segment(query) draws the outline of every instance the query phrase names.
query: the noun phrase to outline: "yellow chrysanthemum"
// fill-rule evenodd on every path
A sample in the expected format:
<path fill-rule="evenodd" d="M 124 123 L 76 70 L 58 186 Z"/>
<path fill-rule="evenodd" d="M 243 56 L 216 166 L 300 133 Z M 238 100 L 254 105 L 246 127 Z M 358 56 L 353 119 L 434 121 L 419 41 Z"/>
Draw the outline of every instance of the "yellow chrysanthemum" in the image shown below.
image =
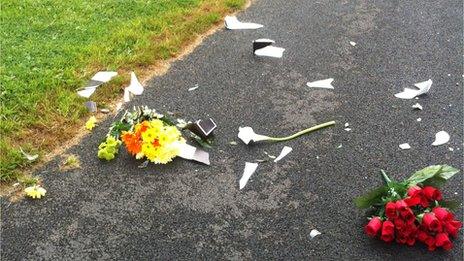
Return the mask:
<path fill-rule="evenodd" d="M 164 127 L 162 131 L 159 135 L 159 142 L 161 146 L 168 144 L 170 144 L 176 141 L 181 137 L 181 133 L 180 132 L 176 127 L 172 126 L 166 126 L 168 127 Z"/>
<path fill-rule="evenodd" d="M 156 132 L 160 132 L 162 129 L 164 125 L 163 121 L 159 120 L 160 119 L 156 119 L 149 122 L 149 127 L 150 129 L 154 129 Z"/>
<path fill-rule="evenodd" d="M 157 139 L 159 135 L 159 131 L 153 128 L 149 128 L 143 133 L 142 134 L 142 138 L 143 142 L 151 143 L 152 142 L 156 139 Z"/>
<path fill-rule="evenodd" d="M 40 199 L 41 197 L 45 196 L 46 192 L 46 190 L 39 185 L 33 185 L 35 186 L 31 186 L 24 189 L 24 191 L 26 194 L 28 196 L 32 198 L 36 198 Z"/>
<path fill-rule="evenodd" d="M 92 118 L 91 116 L 85 124 L 85 128 L 88 130 L 92 130 L 96 125 L 97 120 L 95 116 L 92 116 Z"/>

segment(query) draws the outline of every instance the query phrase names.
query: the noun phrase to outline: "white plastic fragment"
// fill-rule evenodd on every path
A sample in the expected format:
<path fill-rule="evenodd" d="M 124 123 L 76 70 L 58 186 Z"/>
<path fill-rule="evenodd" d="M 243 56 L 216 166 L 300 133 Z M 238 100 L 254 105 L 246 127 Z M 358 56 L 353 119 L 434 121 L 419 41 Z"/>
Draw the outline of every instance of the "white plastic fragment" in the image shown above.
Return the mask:
<path fill-rule="evenodd" d="M 287 155 L 292 151 L 292 148 L 288 146 L 284 146 L 281 152 L 274 160 L 275 163 L 279 161 Z"/>
<path fill-rule="evenodd" d="M 415 97 L 426 93 L 430 90 L 432 83 L 433 83 L 431 79 L 428 80 L 423 82 L 421 82 L 414 84 L 418 89 L 404 88 L 403 92 L 395 94 L 395 97 L 403 99 L 411 99 L 415 98 Z"/>
<path fill-rule="evenodd" d="M 354 46 L 352 47 L 356 46 L 356 42 L 352 41 L 348 42 L 350 43 L 350 45 Z"/>
<path fill-rule="evenodd" d="M 117 72 L 109 71 L 101 71 L 96 73 L 85 87 L 81 88 L 77 91 L 77 94 L 82 97 L 89 98 L 95 91 L 98 86 L 109 81 L 115 76 L 117 75 Z"/>
<path fill-rule="evenodd" d="M 310 234 L 310 238 L 312 239 L 317 236 L 322 234 L 320 233 L 322 232 L 317 231 L 319 230 L 314 229 L 312 230 L 311 230 Z"/>
<path fill-rule="evenodd" d="M 199 89 L 199 85 L 197 84 L 195 84 L 195 86 L 188 89 L 188 91 L 192 91 L 197 89 L 198 87 Z"/>
<path fill-rule="evenodd" d="M 417 118 L 417 122 L 421 122 L 423 120 L 421 118 Z"/>
<path fill-rule="evenodd" d="M 24 152 L 22 148 L 20 148 L 20 150 L 23 155 L 27 160 L 31 161 L 35 161 L 38 157 L 39 156 L 38 154 L 32 155 L 25 152 Z"/>
<path fill-rule="evenodd" d="M 412 105 L 412 108 L 420 110 L 424 109 L 423 108 L 419 103 L 415 103 L 417 104 Z"/>
<path fill-rule="evenodd" d="M 445 144 L 450 141 L 450 135 L 445 131 L 439 131 L 439 132 L 435 134 L 435 140 L 432 144 L 432 146 L 437 146 Z"/>
<path fill-rule="evenodd" d="M 266 47 L 255 50 L 254 54 L 258 56 L 264 56 L 277 58 L 281 58 L 283 56 L 283 52 L 286 50 L 284 48 L 271 46 L 266 46 Z"/>
<path fill-rule="evenodd" d="M 236 16 L 226 16 L 225 19 L 225 27 L 230 30 L 249 29 L 256 29 L 261 28 L 264 26 L 263 25 L 255 23 L 250 23 L 240 22 L 237 18 Z"/>
<path fill-rule="evenodd" d="M 239 127 L 238 139 L 239 137 L 245 144 L 249 144 L 251 140 L 252 141 L 254 142 L 261 141 L 269 139 L 269 137 L 267 136 L 256 134 L 252 128 L 250 127 Z"/>
<path fill-rule="evenodd" d="M 317 88 L 334 89 L 334 88 L 331 83 L 332 83 L 334 79 L 332 78 L 327 78 L 329 79 L 320 80 L 312 82 L 308 82 L 307 85 L 308 87 Z"/>
<path fill-rule="evenodd" d="M 400 149 L 405 150 L 411 149 L 410 145 L 408 143 L 404 143 L 399 145 Z"/>
<path fill-rule="evenodd" d="M 258 163 L 254 163 L 246 162 L 243 174 L 239 182 L 239 189 L 243 189 L 247 183 L 252 174 L 255 172 L 258 166 Z"/>
<path fill-rule="evenodd" d="M 178 146 L 179 150 L 179 154 L 178 156 L 185 159 L 192 160 L 203 163 L 207 165 L 210 165 L 209 155 L 207 152 L 185 143 L 177 143 L 176 146 Z"/>

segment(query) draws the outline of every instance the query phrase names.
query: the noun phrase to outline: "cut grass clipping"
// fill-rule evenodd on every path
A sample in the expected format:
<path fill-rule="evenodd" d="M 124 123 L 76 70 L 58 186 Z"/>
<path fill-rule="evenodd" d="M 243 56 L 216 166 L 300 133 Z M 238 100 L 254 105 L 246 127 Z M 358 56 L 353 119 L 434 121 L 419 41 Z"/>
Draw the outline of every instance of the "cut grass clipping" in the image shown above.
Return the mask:
<path fill-rule="evenodd" d="M 206 32 L 214 24 L 220 22 L 223 16 L 244 6 L 246 0 L 108 0 L 94 1 L 72 0 L 68 1 L 48 0 L 34 0 L 24 1 L 4 0 L 2 4 L 0 15 L 1 50 L 0 61 L 1 100 L 0 115 L 0 182 L 16 180 L 20 174 L 29 164 L 19 151 L 20 147 L 29 152 L 36 152 L 43 155 L 71 138 L 87 113 L 83 104 L 84 100 L 76 95 L 75 89 L 83 86 L 94 73 L 100 70 L 111 70 L 143 72 L 149 65 L 154 65 L 159 61 L 173 57 L 199 34 Z M 91 96 L 100 104 L 120 96 L 122 84 L 128 80 L 120 76 Z"/>

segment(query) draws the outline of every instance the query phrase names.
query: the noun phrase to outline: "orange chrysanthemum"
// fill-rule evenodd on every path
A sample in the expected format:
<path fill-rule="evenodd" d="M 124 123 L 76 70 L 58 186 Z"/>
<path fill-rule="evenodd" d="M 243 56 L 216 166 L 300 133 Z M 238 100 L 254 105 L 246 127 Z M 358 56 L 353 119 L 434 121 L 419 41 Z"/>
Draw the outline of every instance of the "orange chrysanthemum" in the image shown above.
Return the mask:
<path fill-rule="evenodd" d="M 140 136 L 132 134 L 133 133 L 128 132 L 124 132 L 121 137 L 121 138 L 126 146 L 127 150 L 130 154 L 135 155 L 141 151 L 141 143 Z"/>

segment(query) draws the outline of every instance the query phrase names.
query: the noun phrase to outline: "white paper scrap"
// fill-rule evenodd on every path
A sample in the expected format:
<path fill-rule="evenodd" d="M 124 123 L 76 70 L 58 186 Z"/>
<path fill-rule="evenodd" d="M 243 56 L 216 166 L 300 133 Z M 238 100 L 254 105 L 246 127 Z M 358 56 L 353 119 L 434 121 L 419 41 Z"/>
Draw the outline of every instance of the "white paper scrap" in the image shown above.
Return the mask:
<path fill-rule="evenodd" d="M 424 109 L 423 108 L 419 103 L 415 103 L 417 104 L 412 105 L 412 108 L 420 110 Z"/>
<path fill-rule="evenodd" d="M 124 102 L 130 102 L 130 93 L 128 89 L 126 88 L 125 87 L 124 92 L 123 98 Z"/>
<path fill-rule="evenodd" d="M 25 152 L 24 152 L 22 148 L 20 148 L 20 150 L 23 155 L 27 160 L 31 161 L 35 161 L 38 157 L 39 156 L 38 154 L 32 155 Z"/>
<path fill-rule="evenodd" d="M 237 18 L 236 16 L 226 16 L 225 19 L 225 24 L 226 28 L 230 30 L 249 29 L 256 29 L 261 28 L 264 26 L 263 25 L 255 23 L 248 23 L 240 22 Z"/>
<path fill-rule="evenodd" d="M 352 41 L 348 42 L 350 43 L 350 45 L 354 46 L 352 47 L 356 46 L 356 42 Z"/>
<path fill-rule="evenodd" d="M 404 144 L 400 144 L 399 146 L 402 150 L 406 150 L 411 149 L 410 145 L 407 143 L 402 143 Z"/>
<path fill-rule="evenodd" d="M 450 135 L 445 131 L 439 131 L 439 132 L 435 134 L 435 140 L 432 144 L 432 146 L 437 146 L 445 144 L 450 141 Z"/>
<path fill-rule="evenodd" d="M 309 87 L 317 88 L 334 89 L 334 88 L 331 83 L 332 83 L 334 79 L 332 78 L 327 78 L 329 79 L 320 80 L 312 82 L 308 82 L 307 85 Z"/>
<path fill-rule="evenodd" d="M 403 99 L 411 99 L 416 98 L 414 97 L 427 93 L 430 89 L 433 82 L 430 78 L 428 81 L 426 81 L 414 84 L 418 89 L 419 90 L 407 88 L 404 88 L 403 92 L 395 94 L 395 97 Z"/>
<path fill-rule="evenodd" d="M 243 189 L 247 183 L 252 174 L 255 172 L 258 166 L 258 163 L 254 163 L 246 162 L 243 174 L 239 182 L 239 189 Z"/>
<path fill-rule="evenodd" d="M 85 87 L 84 89 L 80 90 L 77 91 L 77 94 L 82 97 L 87 98 L 89 98 L 96 90 L 97 86 L 93 86 L 91 87 Z"/>
<path fill-rule="evenodd" d="M 284 48 L 271 46 L 266 46 L 266 47 L 255 50 L 254 54 L 258 56 L 264 56 L 277 58 L 281 58 L 283 56 L 283 52 L 286 50 Z"/>
<path fill-rule="evenodd" d="M 82 97 L 88 98 L 95 92 L 97 87 L 104 83 L 110 81 L 113 77 L 117 75 L 117 72 L 107 71 L 100 71 L 102 72 L 97 72 L 91 79 L 89 83 L 85 87 L 78 89 L 77 94 Z"/>
<path fill-rule="evenodd" d="M 119 73 L 112 71 L 99 71 L 101 72 L 97 72 L 90 80 L 97 81 L 105 83 L 109 81 Z"/>
<path fill-rule="evenodd" d="M 287 146 L 284 146 L 281 152 L 277 157 L 277 158 L 274 159 L 274 162 L 278 162 L 279 161 L 287 155 L 292 151 L 292 148 Z"/>
<path fill-rule="evenodd" d="M 319 230 L 314 229 L 312 230 L 311 230 L 310 234 L 310 238 L 312 239 L 317 236 L 322 234 L 320 233 L 322 232 L 317 231 Z"/>
<path fill-rule="evenodd" d="M 124 89 L 128 90 L 131 93 L 135 95 L 140 95 L 143 93 L 144 89 L 144 88 L 140 82 L 139 81 L 134 72 L 131 72 L 131 78 L 130 85 Z"/>
<path fill-rule="evenodd" d="M 175 145 L 179 147 L 179 157 L 190 160 L 194 160 L 203 163 L 207 165 L 210 165 L 209 154 L 206 152 L 188 144 L 179 142 Z"/>

